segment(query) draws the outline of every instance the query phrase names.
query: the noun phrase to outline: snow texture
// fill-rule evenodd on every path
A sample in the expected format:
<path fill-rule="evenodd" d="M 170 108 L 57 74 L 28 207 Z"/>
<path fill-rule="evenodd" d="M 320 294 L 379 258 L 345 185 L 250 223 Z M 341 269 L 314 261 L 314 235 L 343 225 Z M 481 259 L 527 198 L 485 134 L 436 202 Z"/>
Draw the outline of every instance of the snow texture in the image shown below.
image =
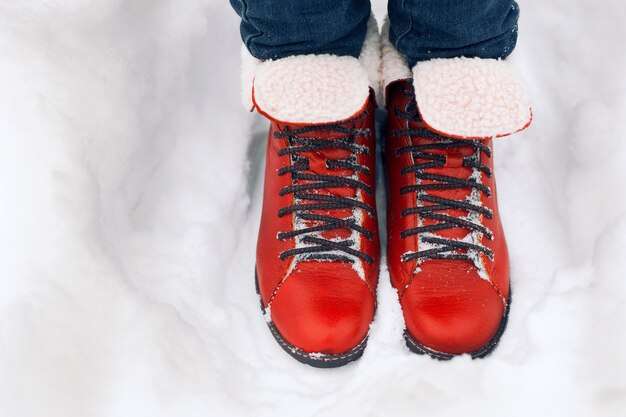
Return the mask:
<path fill-rule="evenodd" d="M 66 0 L 30 1 L 0 0 L 0 281 L 0 417 L 311 416 L 623 416 L 626 411 L 626 256 L 626 124 L 626 57 L 622 45 L 626 37 L 626 4 L 621 0 L 590 2 L 579 0 L 523 0 L 519 52 L 535 115 L 533 127 L 515 137 L 497 141 L 495 153 L 500 203 L 512 259 L 513 304 L 508 329 L 495 353 L 483 361 L 461 357 L 445 363 L 410 353 L 404 345 L 402 315 L 384 267 L 380 278 L 379 306 L 363 359 L 341 369 L 321 370 L 301 365 L 282 351 L 267 329 L 253 285 L 255 239 L 259 221 L 266 122 L 242 109 L 239 98 L 239 55 L 238 20 L 225 0 Z M 382 17 L 385 5 L 376 1 L 377 17 Z M 385 205 L 379 204 L 382 225 Z"/>

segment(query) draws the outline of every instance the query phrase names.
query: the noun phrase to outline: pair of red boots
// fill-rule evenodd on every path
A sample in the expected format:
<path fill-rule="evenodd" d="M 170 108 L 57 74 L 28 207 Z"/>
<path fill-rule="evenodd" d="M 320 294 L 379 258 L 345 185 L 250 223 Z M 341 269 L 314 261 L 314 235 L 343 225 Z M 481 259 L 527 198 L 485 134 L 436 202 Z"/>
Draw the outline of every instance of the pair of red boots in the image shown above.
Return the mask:
<path fill-rule="evenodd" d="M 482 358 L 495 347 L 505 327 L 510 304 L 509 259 L 497 206 L 491 138 L 508 135 L 527 127 L 531 119 L 520 82 L 506 61 L 460 58 L 421 62 L 411 69 L 387 40 L 385 27 L 381 39 L 372 23 L 360 59 L 327 55 L 307 55 L 257 63 L 251 71 L 253 106 L 271 121 L 267 149 L 263 210 L 257 248 L 256 275 L 257 289 L 270 330 L 283 349 L 298 360 L 316 367 L 337 367 L 361 357 L 376 308 L 376 290 L 379 272 L 380 252 L 375 197 L 375 101 L 379 85 L 385 89 L 387 116 L 383 154 L 387 189 L 387 262 L 392 283 L 398 293 L 406 324 L 405 339 L 410 350 L 444 360 L 463 353 Z"/>

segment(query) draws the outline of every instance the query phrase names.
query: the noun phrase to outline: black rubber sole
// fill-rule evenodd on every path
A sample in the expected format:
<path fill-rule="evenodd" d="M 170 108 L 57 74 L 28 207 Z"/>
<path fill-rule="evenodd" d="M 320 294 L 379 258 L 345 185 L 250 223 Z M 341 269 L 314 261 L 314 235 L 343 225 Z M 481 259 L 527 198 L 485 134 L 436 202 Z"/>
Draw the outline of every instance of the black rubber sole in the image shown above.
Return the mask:
<path fill-rule="evenodd" d="M 367 336 L 355 347 L 349 351 L 339 354 L 328 354 L 307 352 L 297 347 L 286 341 L 271 321 L 268 321 L 267 324 L 271 333 L 282 349 L 295 359 L 300 362 L 307 365 L 318 368 L 334 368 L 343 366 L 360 358 L 362 355 L 366 346 L 368 338 Z M 264 316 L 266 313 L 260 294 L 257 275 L 255 270 L 255 288 L 260 301 L 260 306 Z"/>
<path fill-rule="evenodd" d="M 467 353 L 474 359 L 483 358 L 491 354 L 498 344 L 506 328 L 508 321 L 508 317 L 512 298 L 509 290 L 509 296 L 503 317 L 502 318 L 496 333 L 488 343 L 482 347 L 472 352 Z M 415 340 L 405 328 L 404 335 L 407 347 L 413 352 L 421 355 L 425 354 L 428 355 L 435 359 L 442 360 L 449 360 L 457 356 L 461 356 L 461 354 L 453 354 L 437 351 L 426 346 Z"/>

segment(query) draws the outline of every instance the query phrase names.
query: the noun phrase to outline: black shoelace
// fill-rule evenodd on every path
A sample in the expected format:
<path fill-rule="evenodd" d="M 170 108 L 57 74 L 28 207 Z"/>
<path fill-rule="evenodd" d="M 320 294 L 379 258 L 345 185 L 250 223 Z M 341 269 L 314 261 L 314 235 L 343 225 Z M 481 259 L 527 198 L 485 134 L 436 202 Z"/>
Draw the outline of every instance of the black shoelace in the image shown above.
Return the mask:
<path fill-rule="evenodd" d="M 353 230 L 371 240 L 374 236 L 373 232 L 361 226 L 355 218 L 341 218 L 330 215 L 323 215 L 313 212 L 322 210 L 361 209 L 373 217 L 376 213 L 371 206 L 355 198 L 342 197 L 328 194 L 311 193 L 311 191 L 348 187 L 354 189 L 358 197 L 359 191 L 372 195 L 373 190 L 365 183 L 357 179 L 340 175 L 321 175 L 310 172 L 310 160 L 301 154 L 340 149 L 350 151 L 350 156 L 342 159 L 326 159 L 326 168 L 330 170 L 335 169 L 348 169 L 356 173 L 360 172 L 371 176 L 369 168 L 357 163 L 357 154 L 369 155 L 369 148 L 355 143 L 355 138 L 360 136 L 365 137 L 372 135 L 369 129 L 347 128 L 341 124 L 327 124 L 290 129 L 286 126 L 283 131 L 274 133 L 275 138 L 287 138 L 289 145 L 279 151 L 279 155 L 290 155 L 292 165 L 279 169 L 278 175 L 291 174 L 292 185 L 280 189 L 280 195 L 294 194 L 294 204 L 280 209 L 278 213 L 281 217 L 290 214 L 295 215 L 295 224 L 307 222 L 314 225 L 307 227 L 297 227 L 293 230 L 279 233 L 277 238 L 283 240 L 294 238 L 307 245 L 284 251 L 280 255 L 281 260 L 298 255 L 303 255 L 306 260 L 320 260 L 337 261 L 353 263 L 358 258 L 371 264 L 374 258 L 355 248 L 356 242 L 352 239 L 328 239 L 321 237 L 321 233 L 338 229 L 346 229 Z M 304 137 L 300 135 L 318 132 L 332 132 L 346 135 L 336 139 L 326 139 L 314 137 Z M 296 184 L 296 181 L 307 181 L 303 184 Z M 366 112 L 357 117 L 365 117 Z"/>
<path fill-rule="evenodd" d="M 403 92 L 410 100 L 404 109 L 394 108 L 394 112 L 397 117 L 407 120 L 406 128 L 392 130 L 391 137 L 410 136 L 429 139 L 431 143 L 401 147 L 396 154 L 411 153 L 414 164 L 402 169 L 401 175 L 414 174 L 416 178 L 416 184 L 403 187 L 399 191 L 403 194 L 417 192 L 417 206 L 405 209 L 401 212 L 402 217 L 417 214 L 422 218 L 436 220 L 433 224 L 408 229 L 401 232 L 402 239 L 418 234 L 420 243 L 427 244 L 425 249 L 406 253 L 402 257 L 402 261 L 437 259 L 474 260 L 476 254 L 481 252 L 493 259 L 493 252 L 483 245 L 467 241 L 441 237 L 431 232 L 448 229 L 463 228 L 472 232 L 478 232 L 493 240 L 493 233 L 480 223 L 480 214 L 492 219 L 493 212 L 486 207 L 467 200 L 455 200 L 429 195 L 427 190 L 470 188 L 473 195 L 483 193 L 490 197 L 492 191 L 473 176 L 467 179 L 425 172 L 426 169 L 444 167 L 447 160 L 446 156 L 428 151 L 458 148 L 469 148 L 473 150 L 472 155 L 464 157 L 462 161 L 463 166 L 472 168 L 475 172 L 484 174 L 491 178 L 492 171 L 481 162 L 481 152 L 491 158 L 491 149 L 481 141 L 451 138 L 436 133 L 426 128 L 411 128 L 408 121 L 421 122 L 413 91 L 403 88 Z M 466 210 L 470 214 L 465 218 L 455 217 L 442 213 L 452 209 Z M 431 181 L 423 185 L 422 180 Z"/>

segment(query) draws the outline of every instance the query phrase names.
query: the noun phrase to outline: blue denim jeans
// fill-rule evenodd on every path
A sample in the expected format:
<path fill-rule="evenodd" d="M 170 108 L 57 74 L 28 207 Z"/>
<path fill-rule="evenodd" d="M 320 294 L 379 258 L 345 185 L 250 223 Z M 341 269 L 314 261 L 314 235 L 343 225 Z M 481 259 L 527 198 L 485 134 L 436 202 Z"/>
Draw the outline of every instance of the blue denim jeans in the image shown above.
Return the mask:
<path fill-rule="evenodd" d="M 494 58 L 506 58 L 516 45 L 519 8 L 515 0 L 388 0 L 388 14 L 390 22 L 390 39 L 396 48 L 407 57 L 411 66 L 420 61 L 436 58 L 467 57 Z M 365 37 L 367 23 L 371 8 L 369 0 L 229 0 L 242 20 L 240 28 L 243 41 L 252 55 L 260 59 L 275 59 L 298 54 L 329 54 L 358 56 Z"/>

